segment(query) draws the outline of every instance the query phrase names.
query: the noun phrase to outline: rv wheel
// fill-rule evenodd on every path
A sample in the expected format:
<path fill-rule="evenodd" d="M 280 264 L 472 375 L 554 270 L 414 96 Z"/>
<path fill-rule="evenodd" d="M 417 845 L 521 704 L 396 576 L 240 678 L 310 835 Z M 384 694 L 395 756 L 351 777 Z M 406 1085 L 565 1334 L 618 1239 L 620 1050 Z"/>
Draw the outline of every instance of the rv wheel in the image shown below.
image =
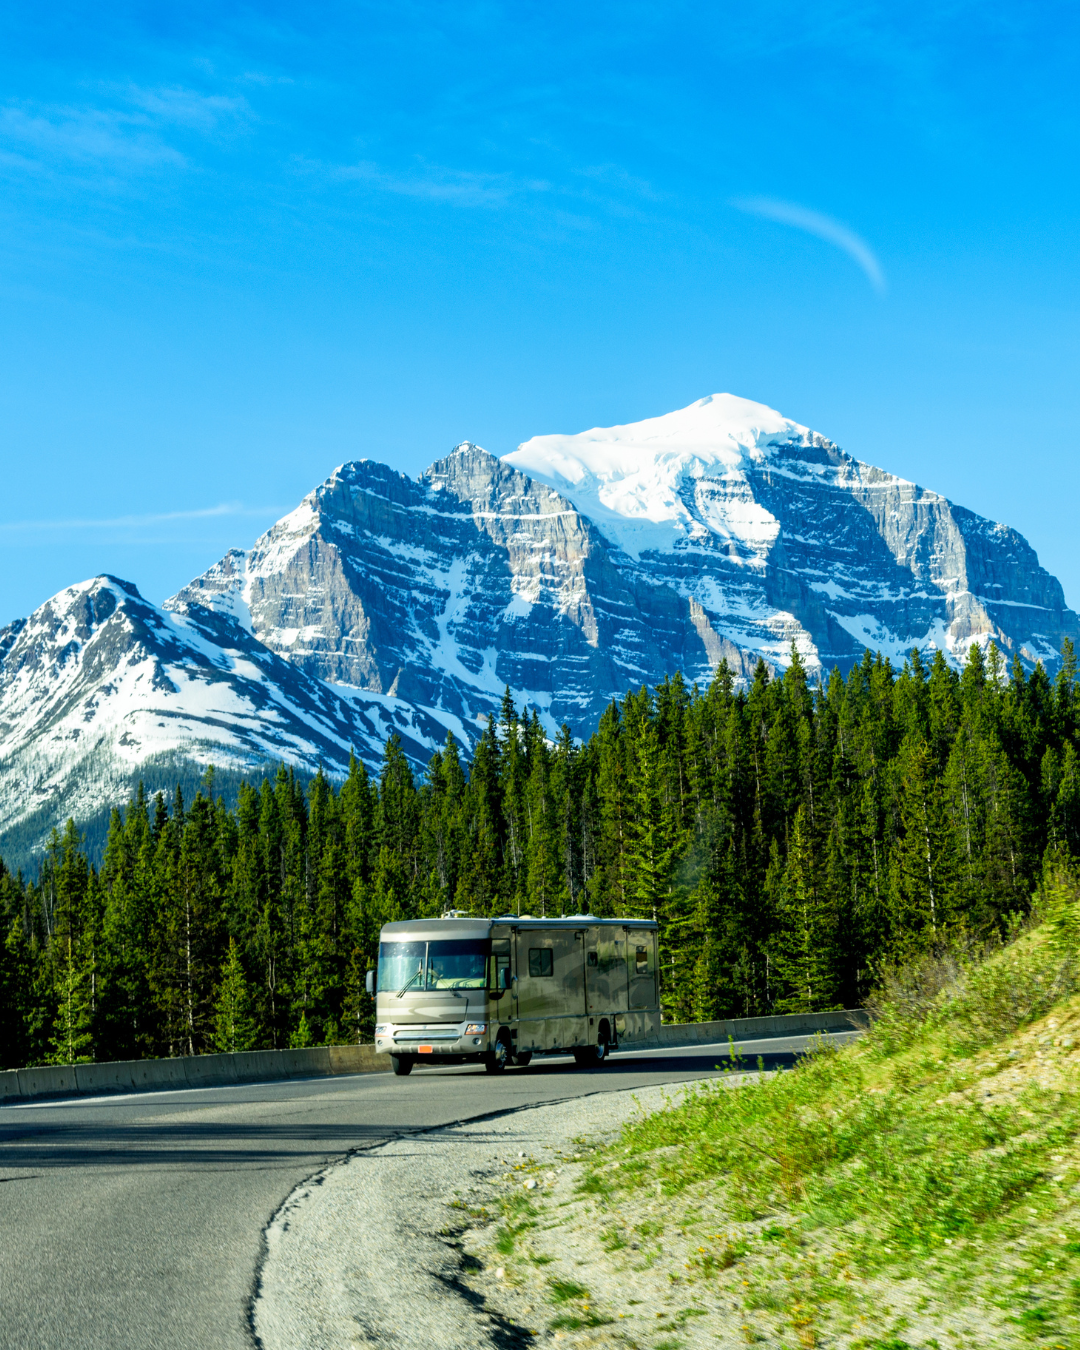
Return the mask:
<path fill-rule="evenodd" d="M 599 1067 L 607 1060 L 609 1048 L 609 1034 L 607 1021 L 601 1023 L 598 1030 L 596 1043 L 589 1047 L 573 1051 L 576 1064 L 580 1067 Z"/>
<path fill-rule="evenodd" d="M 407 1055 L 395 1055 L 391 1054 L 391 1061 L 394 1074 L 398 1076 L 406 1076 L 410 1074 L 414 1065 L 414 1057 Z"/>
<path fill-rule="evenodd" d="M 512 1049 L 508 1033 L 504 1028 L 499 1034 L 494 1048 L 486 1054 L 484 1062 L 486 1072 L 491 1073 L 501 1073 L 512 1060 Z"/>

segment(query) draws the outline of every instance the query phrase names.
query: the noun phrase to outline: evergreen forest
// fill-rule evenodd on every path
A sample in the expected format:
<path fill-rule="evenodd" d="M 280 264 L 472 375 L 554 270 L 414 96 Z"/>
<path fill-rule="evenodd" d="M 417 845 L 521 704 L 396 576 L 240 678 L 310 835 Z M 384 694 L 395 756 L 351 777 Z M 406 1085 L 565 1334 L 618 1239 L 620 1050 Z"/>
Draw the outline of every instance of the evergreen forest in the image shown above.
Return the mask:
<path fill-rule="evenodd" d="M 1080 853 L 1080 693 L 1075 652 L 1067 644 L 1057 677 L 1007 661 L 993 645 L 972 648 L 961 671 L 913 651 L 901 669 L 869 653 L 849 672 L 812 685 L 796 650 L 782 677 L 761 664 L 743 689 L 723 663 L 707 689 L 689 688 L 679 675 L 611 704 L 590 739 L 580 744 L 566 726 L 555 743 L 507 694 L 466 766 L 451 735 L 417 780 L 396 738 L 389 739 L 377 778 L 354 759 L 342 783 L 320 774 L 305 783 L 289 770 L 241 788 L 234 809 L 215 793 L 212 769 L 191 799 L 142 793 L 113 815 L 100 867 L 91 864 L 75 825 L 54 834 L 33 878 L 0 869 L 0 1067 L 370 1040 L 374 1007 L 364 988 L 383 922 L 446 912 L 655 917 L 660 925 L 662 1006 L 668 1022 L 860 1006 L 884 966 L 963 931 L 983 940 L 1008 935 L 1033 908 L 1046 867 L 1067 868 Z"/>

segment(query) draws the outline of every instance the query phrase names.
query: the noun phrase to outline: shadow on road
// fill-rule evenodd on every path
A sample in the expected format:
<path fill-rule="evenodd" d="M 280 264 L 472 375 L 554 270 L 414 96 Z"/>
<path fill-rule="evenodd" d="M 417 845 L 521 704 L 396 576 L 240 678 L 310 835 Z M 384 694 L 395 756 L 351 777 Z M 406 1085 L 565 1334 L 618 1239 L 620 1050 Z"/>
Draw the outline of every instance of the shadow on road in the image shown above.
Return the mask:
<path fill-rule="evenodd" d="M 179 1168 L 185 1170 L 216 1171 L 253 1166 L 266 1168 L 293 1167 L 300 1162 L 386 1140 L 394 1132 L 381 1123 L 367 1127 L 357 1122 L 315 1126 L 308 1118 L 295 1125 L 215 1122 L 103 1122 L 99 1125 L 84 1119 L 68 1122 L 36 1121 L 13 1128 L 0 1128 L 0 1181 L 23 1179 L 4 1175 L 12 1170 L 78 1167 L 125 1169 Z"/>
<path fill-rule="evenodd" d="M 561 1059 L 537 1060 L 526 1067 L 507 1069 L 507 1075 L 527 1077 L 556 1075 L 572 1077 L 576 1081 L 585 1078 L 602 1080 L 622 1076 L 647 1076 L 652 1073 L 665 1078 L 674 1073 L 682 1073 L 688 1076 L 704 1076 L 734 1071 L 751 1072 L 793 1068 L 802 1052 L 787 1051 L 731 1057 L 726 1049 L 710 1056 L 699 1053 L 674 1053 L 635 1059 L 621 1059 L 617 1056 L 594 1068 L 580 1068 Z M 462 1065 L 455 1068 L 423 1069 L 418 1065 L 415 1071 L 421 1078 L 437 1069 L 440 1077 L 456 1076 L 460 1074 L 483 1075 L 483 1069 L 475 1065 Z"/>

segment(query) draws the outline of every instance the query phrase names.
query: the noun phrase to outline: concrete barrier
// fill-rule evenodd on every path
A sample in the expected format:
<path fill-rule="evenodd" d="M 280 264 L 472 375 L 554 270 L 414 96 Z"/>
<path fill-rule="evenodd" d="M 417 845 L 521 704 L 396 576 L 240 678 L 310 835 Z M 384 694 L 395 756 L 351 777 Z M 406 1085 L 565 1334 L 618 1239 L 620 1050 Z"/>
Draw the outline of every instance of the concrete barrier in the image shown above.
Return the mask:
<path fill-rule="evenodd" d="M 78 1090 L 75 1066 L 42 1066 L 18 1070 L 20 1097 L 27 1098 L 75 1094 Z"/>
<path fill-rule="evenodd" d="M 731 1039 L 738 1041 L 773 1037 L 855 1030 L 861 1024 L 865 1024 L 867 1014 L 854 1010 L 841 1010 L 822 1013 L 779 1015 L 691 1024 L 661 1024 L 657 1042 L 661 1046 L 674 1046 L 721 1042 Z"/>
<path fill-rule="evenodd" d="M 362 1045 L 336 1046 L 329 1047 L 331 1070 L 332 1074 L 347 1074 L 388 1071 L 392 1068 L 389 1054 L 377 1054 L 374 1046 L 369 1044 Z"/>
<path fill-rule="evenodd" d="M 235 1054 L 220 1054 L 189 1056 L 183 1056 L 184 1072 L 189 1086 L 217 1086 L 234 1084 L 239 1081 Z"/>
<path fill-rule="evenodd" d="M 172 1088 L 182 1088 L 187 1086 L 187 1078 L 184 1067 L 184 1060 L 179 1057 L 169 1059 L 150 1059 L 130 1062 L 133 1089 L 137 1091 Z"/>
<path fill-rule="evenodd" d="M 79 1094 L 93 1093 L 128 1092 L 133 1091 L 135 1085 L 132 1070 L 132 1062 L 115 1062 L 80 1064 L 75 1066 L 75 1078 Z"/>
<path fill-rule="evenodd" d="M 238 1052 L 231 1056 L 236 1066 L 237 1082 L 253 1082 L 280 1079 L 286 1076 L 282 1060 L 282 1052 L 277 1050 L 263 1050 L 259 1051 Z"/>
<path fill-rule="evenodd" d="M 328 1047 L 312 1047 L 304 1049 L 289 1049 L 278 1052 L 282 1058 L 282 1076 L 301 1078 L 316 1076 L 329 1076 L 332 1072 L 330 1062 L 330 1056 Z"/>
<path fill-rule="evenodd" d="M 214 1086 L 385 1071 L 391 1067 L 388 1055 L 376 1055 L 374 1045 L 350 1045 L 250 1052 L 58 1066 L 0 1071 L 0 1103 L 73 1095 L 92 1095 Z"/>
<path fill-rule="evenodd" d="M 50 1097 L 172 1089 L 390 1071 L 390 1056 L 377 1054 L 371 1044 L 179 1057 L 166 1059 L 56 1066 L 0 1071 L 0 1103 Z M 637 1042 L 626 1048 L 673 1047 L 761 1038 L 853 1030 L 862 1013 L 838 1012 L 738 1019 L 696 1024 L 662 1024 L 656 1040 Z"/>

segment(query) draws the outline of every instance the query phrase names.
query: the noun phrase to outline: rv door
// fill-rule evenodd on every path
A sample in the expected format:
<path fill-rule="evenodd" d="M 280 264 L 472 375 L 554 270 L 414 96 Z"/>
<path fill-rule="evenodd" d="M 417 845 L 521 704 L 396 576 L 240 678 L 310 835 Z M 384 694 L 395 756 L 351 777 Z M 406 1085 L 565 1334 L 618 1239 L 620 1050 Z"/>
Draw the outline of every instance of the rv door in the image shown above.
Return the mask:
<path fill-rule="evenodd" d="M 626 961 L 630 1009 L 651 1008 L 657 1006 L 655 932 L 651 930 L 630 930 L 626 934 Z"/>
<path fill-rule="evenodd" d="M 586 938 L 586 964 L 587 1008 L 589 1016 L 627 1010 L 627 978 L 625 956 L 625 933 L 612 925 L 589 929 Z"/>

